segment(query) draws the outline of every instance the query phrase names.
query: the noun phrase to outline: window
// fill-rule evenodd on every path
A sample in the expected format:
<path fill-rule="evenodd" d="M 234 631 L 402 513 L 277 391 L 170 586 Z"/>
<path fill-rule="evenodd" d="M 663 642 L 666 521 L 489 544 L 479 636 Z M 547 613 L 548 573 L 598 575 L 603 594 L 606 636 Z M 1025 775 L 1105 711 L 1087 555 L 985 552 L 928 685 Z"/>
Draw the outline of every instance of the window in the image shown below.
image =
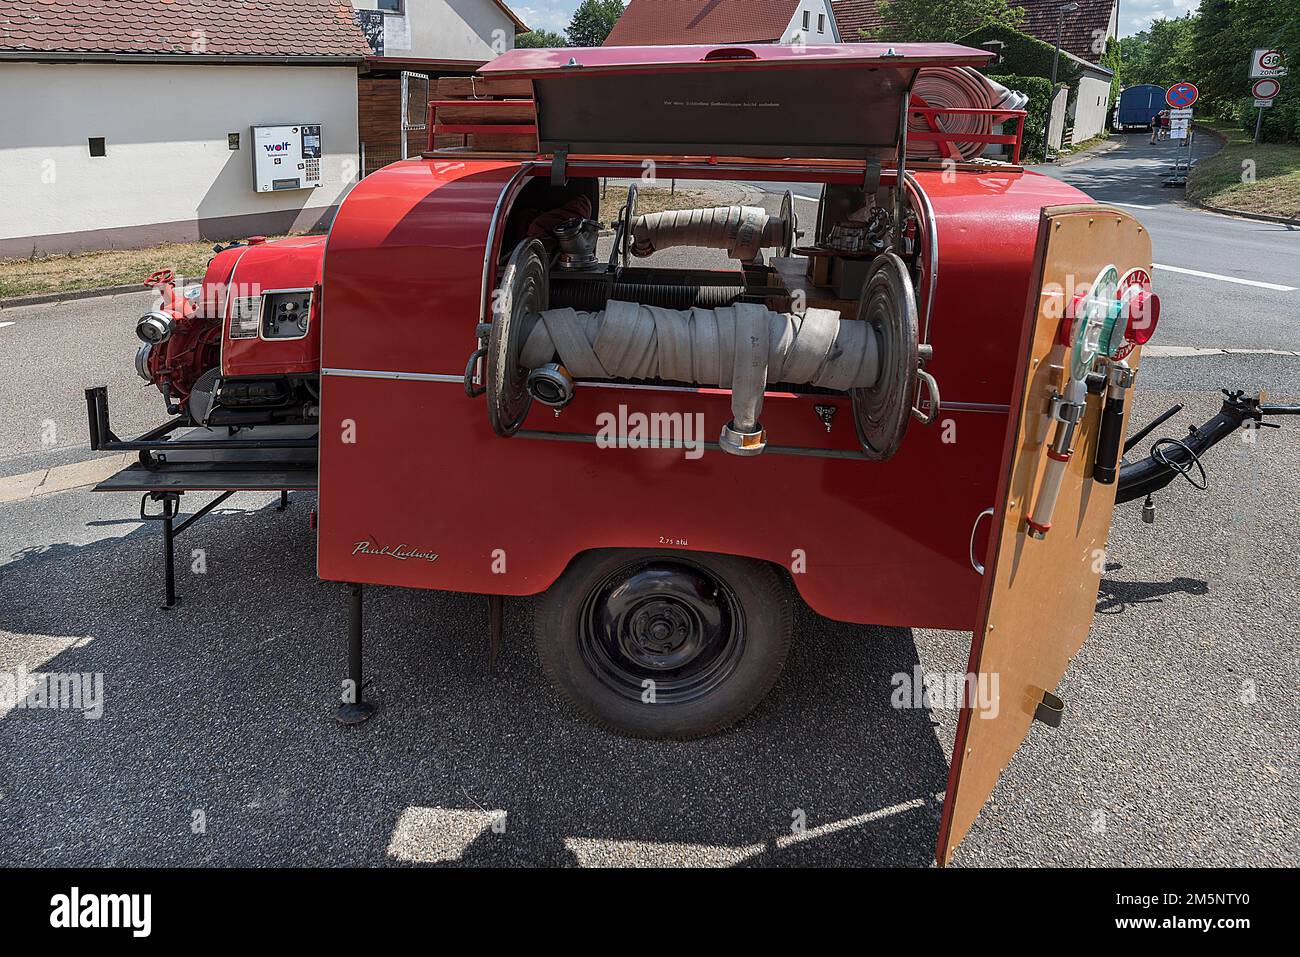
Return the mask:
<path fill-rule="evenodd" d="M 89 155 L 92 157 L 102 157 L 106 156 L 106 143 L 104 137 L 91 137 L 88 139 Z"/>
<path fill-rule="evenodd" d="M 805 31 L 810 28 L 810 11 L 804 10 L 802 18 L 802 26 Z"/>
<path fill-rule="evenodd" d="M 820 35 L 820 33 L 824 33 L 825 27 L 825 14 L 818 14 L 818 24 L 817 31 Z"/>
<path fill-rule="evenodd" d="M 402 15 L 404 12 L 404 0 L 377 0 L 377 9 L 382 12 L 395 15 Z"/>

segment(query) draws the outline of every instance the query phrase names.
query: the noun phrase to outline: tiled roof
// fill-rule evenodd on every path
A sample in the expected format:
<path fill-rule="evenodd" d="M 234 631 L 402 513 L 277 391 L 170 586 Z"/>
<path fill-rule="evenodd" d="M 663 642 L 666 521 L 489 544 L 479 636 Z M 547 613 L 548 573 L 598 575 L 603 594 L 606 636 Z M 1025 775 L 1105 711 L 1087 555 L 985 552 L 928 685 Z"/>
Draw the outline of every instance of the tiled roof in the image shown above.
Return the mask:
<path fill-rule="evenodd" d="M 631 0 L 605 42 L 606 46 L 751 42 L 774 42 L 780 40 L 795 13 L 799 0 Z"/>
<path fill-rule="evenodd" d="M 833 0 L 833 7 L 835 18 L 839 26 L 841 36 L 844 42 L 859 42 L 865 39 L 861 34 L 863 30 L 870 32 L 883 25 L 884 19 L 880 13 L 875 0 Z"/>
<path fill-rule="evenodd" d="M 46 53 L 306 57 L 363 57 L 370 51 L 348 0 L 0 0 L 0 51 Z"/>
<path fill-rule="evenodd" d="M 1064 15 L 1062 31 L 1061 48 L 1078 57 L 1095 64 L 1101 60 L 1115 0 L 1077 0 L 1080 8 L 1076 13 Z M 1025 15 L 1019 30 L 1050 44 L 1055 42 L 1060 7 L 1065 0 L 1015 0 L 1016 4 L 1024 9 Z"/>
<path fill-rule="evenodd" d="M 1104 50 L 1094 50 L 1094 38 L 1100 36 L 1104 41 L 1116 0 L 1077 0 L 1081 9 L 1064 17 L 1061 48 L 1091 63 L 1098 63 Z M 859 30 L 873 31 L 886 23 L 879 11 L 876 0 L 833 0 L 833 9 L 844 43 L 862 40 Z M 1066 0 L 1012 0 L 1012 5 L 1023 8 L 1025 15 L 1019 28 L 1022 32 L 1048 43 L 1054 43 L 1060 7 Z M 887 30 L 878 39 L 890 40 Z"/>

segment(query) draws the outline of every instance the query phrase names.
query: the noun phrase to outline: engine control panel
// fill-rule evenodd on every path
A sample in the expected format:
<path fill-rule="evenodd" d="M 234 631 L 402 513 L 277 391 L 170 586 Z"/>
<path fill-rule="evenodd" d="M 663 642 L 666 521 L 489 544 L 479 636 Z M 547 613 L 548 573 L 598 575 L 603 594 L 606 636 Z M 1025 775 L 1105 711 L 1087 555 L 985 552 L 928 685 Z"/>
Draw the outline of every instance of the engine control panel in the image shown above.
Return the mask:
<path fill-rule="evenodd" d="M 312 290 L 302 290 L 271 292 L 263 295 L 262 323 L 261 336 L 265 339 L 292 339 L 305 337 L 308 333 L 310 317 Z"/>

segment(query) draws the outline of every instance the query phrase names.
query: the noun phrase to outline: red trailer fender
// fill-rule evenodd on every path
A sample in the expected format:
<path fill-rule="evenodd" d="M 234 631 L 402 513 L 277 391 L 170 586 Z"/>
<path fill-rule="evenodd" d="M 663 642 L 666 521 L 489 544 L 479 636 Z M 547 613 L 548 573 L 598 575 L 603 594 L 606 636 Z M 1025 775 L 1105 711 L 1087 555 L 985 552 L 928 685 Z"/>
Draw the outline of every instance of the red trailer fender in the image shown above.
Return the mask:
<path fill-rule="evenodd" d="M 1056 520 L 1042 537 L 1034 537 L 1029 523 L 1051 467 L 1049 408 L 1053 395 L 1064 393 L 1069 372 L 1068 352 L 1058 341 L 1066 307 L 1079 283 L 1092 283 L 1102 265 L 1113 264 L 1121 276 L 1134 268 L 1151 269 L 1151 239 L 1139 223 L 1124 212 L 1090 204 L 1044 208 L 1037 243 L 1036 280 L 1032 285 L 1011 406 L 1014 418 L 1007 428 L 986 566 L 968 667 L 965 702 L 960 715 L 936 855 L 941 865 L 948 862 L 1037 718 L 1051 725 L 1059 721 L 1062 703 L 1052 693 L 1089 632 L 1105 562 L 1105 546 L 1118 486 L 1093 480 L 1093 471 L 1104 396 L 1088 395 L 1076 446 L 1069 455 L 1053 510 Z M 995 689 L 992 700 L 972 701 L 974 688 Z M 1127 366 L 1136 370 L 1141 347 L 1127 353 Z"/>

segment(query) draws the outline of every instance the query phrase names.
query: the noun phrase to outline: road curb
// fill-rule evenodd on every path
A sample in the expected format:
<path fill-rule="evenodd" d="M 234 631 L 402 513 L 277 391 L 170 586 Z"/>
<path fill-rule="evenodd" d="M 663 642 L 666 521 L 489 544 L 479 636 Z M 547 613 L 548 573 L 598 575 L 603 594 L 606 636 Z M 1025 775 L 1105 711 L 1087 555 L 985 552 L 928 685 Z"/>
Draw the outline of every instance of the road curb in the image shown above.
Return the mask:
<path fill-rule="evenodd" d="M 33 471 L 17 475 L 0 478 L 0 505 L 97 484 L 129 464 L 136 454 L 128 452 L 107 456 L 103 456 L 63 465 Z"/>
<path fill-rule="evenodd" d="M 1300 218 L 1292 218 L 1247 212 L 1226 207 L 1219 207 L 1204 203 L 1197 200 L 1191 200 L 1198 208 L 1218 214 L 1258 221 L 1278 223 L 1280 224 L 1300 227 Z"/>
<path fill-rule="evenodd" d="M 1048 164 L 1038 164 L 1041 165 L 1050 165 L 1059 168 L 1067 168 L 1080 162 L 1092 160 L 1121 148 L 1124 144 L 1113 134 L 1105 140 L 1081 152 L 1068 154 L 1065 159 Z"/>
<path fill-rule="evenodd" d="M 72 301 L 144 291 L 148 288 L 139 283 L 102 287 L 4 299 L 0 299 L 0 309 L 56 302 Z M 184 280 L 184 286 L 200 283 L 202 278 Z"/>

